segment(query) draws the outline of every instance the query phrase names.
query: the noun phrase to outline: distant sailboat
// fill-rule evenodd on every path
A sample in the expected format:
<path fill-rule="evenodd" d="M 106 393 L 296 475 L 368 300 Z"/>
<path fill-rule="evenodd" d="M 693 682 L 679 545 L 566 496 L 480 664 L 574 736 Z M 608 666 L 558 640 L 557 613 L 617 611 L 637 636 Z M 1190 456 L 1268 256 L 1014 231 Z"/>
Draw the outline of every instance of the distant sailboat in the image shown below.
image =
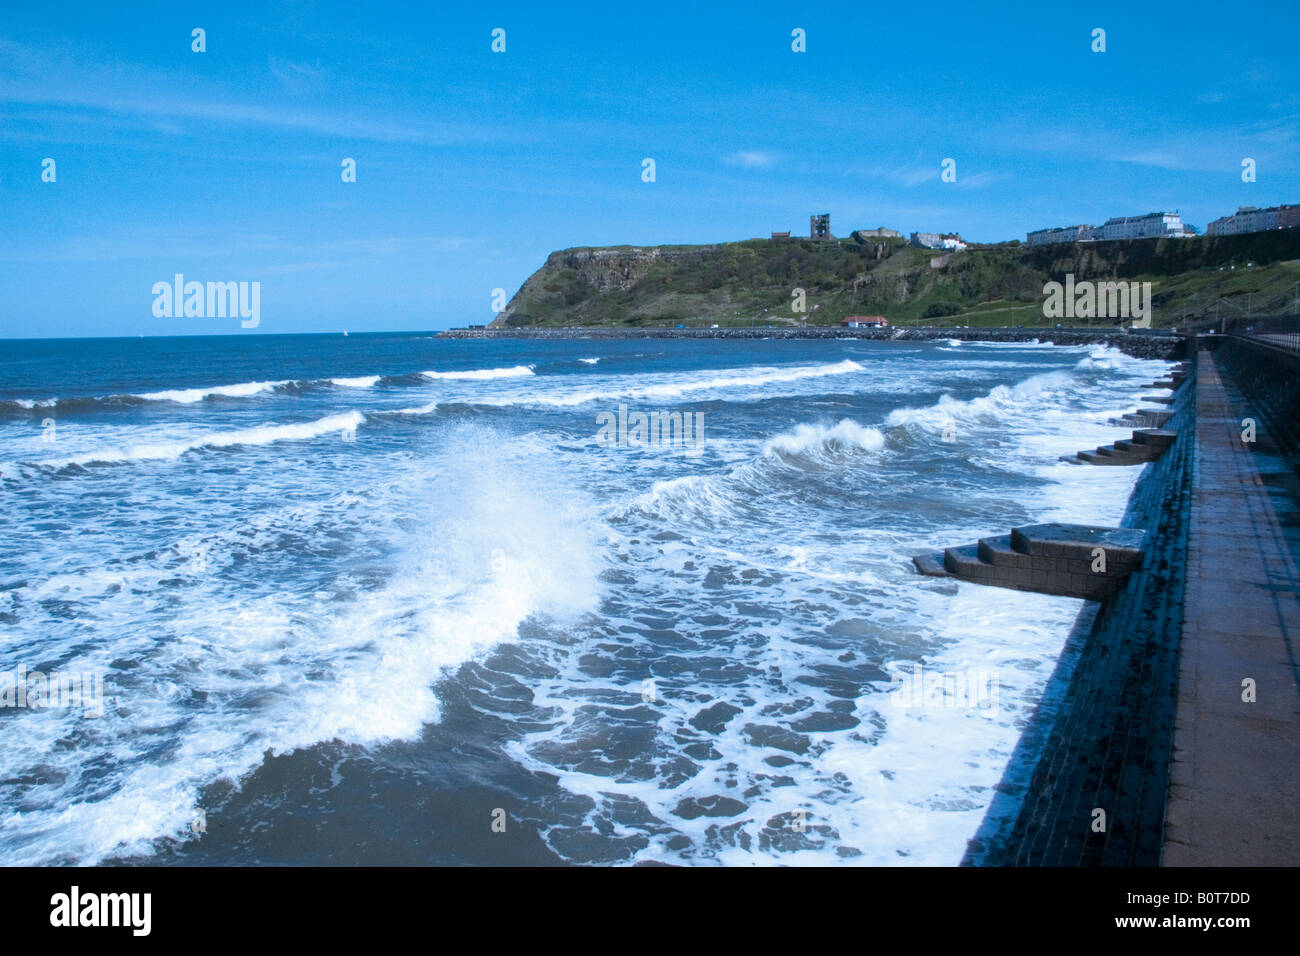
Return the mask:
<path fill-rule="evenodd" d="M 344 330 L 342 334 L 343 334 L 344 338 L 348 336 L 348 331 L 346 330 Z"/>

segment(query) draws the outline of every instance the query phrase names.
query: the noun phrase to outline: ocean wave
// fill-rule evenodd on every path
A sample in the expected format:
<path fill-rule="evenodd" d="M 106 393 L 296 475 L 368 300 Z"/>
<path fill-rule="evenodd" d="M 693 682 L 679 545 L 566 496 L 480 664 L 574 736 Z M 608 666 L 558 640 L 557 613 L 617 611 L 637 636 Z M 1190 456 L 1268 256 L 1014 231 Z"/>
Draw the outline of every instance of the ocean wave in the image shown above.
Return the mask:
<path fill-rule="evenodd" d="M 427 371 L 420 373 L 425 379 L 440 380 L 493 380 L 497 379 L 530 376 L 535 374 L 532 366 L 517 365 L 513 367 L 457 371 Z"/>
<path fill-rule="evenodd" d="M 967 346 L 1002 349 L 1018 349 L 1033 348 L 1056 349 L 1081 349 L 1091 347 L 1087 345 L 1072 344 L 1058 345 L 1049 339 L 1044 341 L 1036 337 L 1025 341 L 997 340 L 993 341 L 977 340 L 973 339 L 964 341 Z"/>
<path fill-rule="evenodd" d="M 71 573 L 38 584 L 65 600 L 94 597 L 110 603 L 92 609 L 114 616 L 114 641 L 82 665 L 107 672 L 104 714 L 85 722 L 74 712 L 45 711 L 12 726 L 0 766 L 31 801 L 24 813 L 6 815 L 7 838 L 0 857 L 5 864 L 91 863 L 158 851 L 160 840 L 195 840 L 190 824 L 204 801 L 203 788 L 220 779 L 238 785 L 267 758 L 335 740 L 359 748 L 417 736 L 442 715 L 437 682 L 459 665 L 518 635 L 519 625 L 534 614 L 562 620 L 592 611 L 599 597 L 599 556 L 591 528 L 589 501 L 537 456 L 518 457 L 499 434 L 467 428 L 435 476 L 425 463 L 413 464 L 386 485 L 253 517 L 138 558 L 140 567 L 86 581 Z M 194 572 L 188 587 L 177 590 L 171 582 L 187 555 L 202 550 L 214 565 L 235 556 L 253 563 L 295 558 L 305 543 L 335 542 L 339 534 L 385 542 L 384 577 L 363 588 L 344 567 L 324 572 L 315 591 L 276 586 L 254 595 L 212 571 Z M 81 635 L 54 629 L 64 648 L 85 651 Z M 534 488 L 559 488 L 552 507 L 538 508 Z M 495 494 L 480 495 L 482 475 L 500 473 Z M 110 664 L 117 656 L 133 660 L 130 671 Z M 56 743 L 75 738 L 75 750 Z"/>
<path fill-rule="evenodd" d="M 131 408 L 157 402 L 184 405 L 194 404 L 217 398 L 248 398 L 269 393 L 301 390 L 328 384 L 329 380 L 319 381 L 278 380 L 274 381 L 260 381 L 179 389 L 160 390 L 140 393 L 119 393 L 95 396 L 80 396 L 42 400 L 20 399 L 0 401 L 0 412 L 20 413 L 47 409 L 64 413 L 86 410 L 94 410 L 118 407 Z M 335 382 L 357 381 L 340 379 Z"/>
<path fill-rule="evenodd" d="M 1036 375 L 1016 385 L 998 385 L 984 395 L 964 400 L 956 399 L 947 394 L 941 395 L 937 402 L 925 408 L 903 408 L 892 411 L 885 419 L 886 427 L 918 427 L 937 430 L 947 427 L 954 421 L 996 423 L 1013 418 L 1024 417 L 1026 406 L 1041 402 L 1059 394 L 1070 386 L 1074 376 L 1067 372 L 1055 371 Z"/>
<path fill-rule="evenodd" d="M 50 410 L 63 412 L 118 407 L 134 407 L 153 402 L 189 405 L 216 399 L 240 399 L 275 393 L 287 393 L 332 387 L 359 389 L 367 389 L 381 383 L 388 385 L 423 385 L 430 379 L 471 380 L 486 380 L 533 375 L 532 367 L 516 366 L 511 368 L 478 370 L 459 372 L 421 372 L 387 376 L 375 375 L 313 379 L 294 379 L 259 381 L 132 393 L 40 399 L 23 398 L 0 400 L 0 414 L 23 416 L 34 411 Z"/>
<path fill-rule="evenodd" d="M 333 378 L 328 381 L 337 386 L 351 388 L 370 388 L 380 381 L 381 376 L 375 375 L 370 376 L 365 376 L 349 378 L 345 377 Z"/>
<path fill-rule="evenodd" d="M 865 427 L 847 418 L 833 426 L 800 424 L 793 431 L 781 434 L 771 439 L 764 445 L 763 454 L 793 456 L 811 453 L 840 452 L 860 450 L 867 451 L 879 451 L 884 447 L 885 437 L 878 429 Z"/>
<path fill-rule="evenodd" d="M 855 466 L 853 459 L 865 452 L 874 453 L 885 449 L 886 437 L 880 430 L 846 419 L 833 425 L 802 423 L 765 441 L 756 456 L 732 466 L 728 471 L 717 474 L 692 474 L 654 482 L 649 491 L 630 502 L 632 508 L 674 519 L 689 515 L 712 522 L 729 519 L 766 497 L 779 496 L 792 480 L 789 471 L 792 466 L 800 471 L 799 482 L 806 483 L 809 471 L 830 478 Z"/>
<path fill-rule="evenodd" d="M 145 401 L 164 401 L 182 404 L 190 404 L 202 401 L 210 397 L 220 397 L 243 398 L 273 390 L 280 387 L 292 384 L 291 380 L 251 382 L 230 385 L 159 391 L 135 394 L 130 396 Z"/>
<path fill-rule="evenodd" d="M 252 428 L 213 433 L 185 440 L 143 443 L 121 448 L 105 448 L 60 460 L 41 461 L 38 465 L 55 469 L 98 463 L 117 463 L 150 460 L 175 460 L 185 453 L 202 448 L 222 448 L 240 445 L 264 445 L 279 441 L 311 439 L 329 433 L 354 429 L 364 421 L 364 415 L 354 410 L 309 422 L 281 425 L 265 425 Z"/>
<path fill-rule="evenodd" d="M 57 412 L 66 413 L 70 411 L 106 406 L 116 406 L 131 407 L 144 404 L 144 400 L 136 396 L 124 395 L 96 397 L 52 398 L 42 400 L 26 399 L 0 400 L 0 417 L 23 418 L 30 418 L 34 415 L 45 415 Z"/>
<path fill-rule="evenodd" d="M 506 405 L 537 405 L 557 407 L 571 407 L 595 401 L 606 401 L 615 398 L 675 399 L 695 392 L 727 389 L 748 388 L 865 371 L 864 365 L 846 358 L 839 362 L 789 368 L 774 368 L 728 375 L 716 370 L 703 372 L 704 377 L 636 386 L 627 386 L 612 382 L 607 387 L 556 394 L 533 394 L 475 399 L 476 404 L 499 406 Z"/>
<path fill-rule="evenodd" d="M 441 403 L 437 401 L 432 401 L 424 405 L 395 409 L 387 409 L 379 412 L 371 413 L 377 416 L 400 415 L 422 416 L 436 413 Z"/>

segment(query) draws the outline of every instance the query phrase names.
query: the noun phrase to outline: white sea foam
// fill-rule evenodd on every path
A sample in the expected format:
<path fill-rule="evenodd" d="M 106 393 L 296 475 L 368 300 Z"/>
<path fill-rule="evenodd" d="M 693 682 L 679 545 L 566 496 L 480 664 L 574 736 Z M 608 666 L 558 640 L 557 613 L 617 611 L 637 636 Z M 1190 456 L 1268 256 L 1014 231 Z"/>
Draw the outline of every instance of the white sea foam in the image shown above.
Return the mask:
<path fill-rule="evenodd" d="M 608 401 L 611 397 L 657 399 L 670 400 L 699 392 L 734 389 L 753 389 L 768 385 L 790 383 L 830 376 L 844 375 L 864 371 L 864 366 L 853 360 L 846 359 L 839 362 L 805 366 L 752 369 L 729 373 L 713 370 L 676 376 L 665 381 L 638 386 L 625 385 L 621 380 L 613 380 L 606 386 L 598 389 L 590 388 L 565 392 L 533 393 L 473 398 L 474 403 L 497 406 L 524 404 L 558 407 L 571 407 L 595 401 Z"/>
<path fill-rule="evenodd" d="M 350 377 L 341 377 L 330 379 L 331 383 L 340 387 L 357 388 L 361 389 L 373 387 L 381 378 L 377 374 L 372 376 Z"/>
<path fill-rule="evenodd" d="M 833 426 L 800 424 L 791 432 L 779 435 L 771 439 L 764 445 L 763 454 L 778 454 L 795 455 L 811 451 L 858 449 L 868 451 L 877 451 L 884 447 L 885 440 L 883 434 L 877 429 L 863 426 L 849 419 L 844 419 Z"/>
<path fill-rule="evenodd" d="M 336 740 L 363 747 L 415 736 L 441 713 L 435 685 L 446 672 L 516 636 L 519 624 L 533 614 L 559 619 L 593 610 L 598 592 L 590 503 L 544 460 L 495 434 L 462 426 L 432 474 L 428 461 L 409 465 L 381 486 L 250 517 L 218 534 L 177 542 L 176 549 L 151 555 L 130 571 L 59 575 L 18 588 L 24 601 L 94 599 L 86 609 L 90 621 L 114 621 L 112 641 L 93 643 L 84 667 L 108 671 L 105 715 L 89 721 L 67 712 L 33 711 L 8 724 L 0 773 L 30 775 L 59 756 L 61 772 L 27 796 L 41 806 L 5 815 L 6 840 L 0 854 L 3 864 L 97 863 L 109 857 L 150 852 L 159 838 L 189 839 L 202 788 L 220 779 L 236 782 L 266 757 Z M 252 595 L 214 573 L 232 562 L 291 559 L 300 540 L 324 548 L 340 534 L 387 537 L 396 546 L 384 581 L 362 587 L 345 572 L 326 579 L 315 593 L 280 586 Z M 85 636 L 73 627 L 43 637 L 42 655 L 87 654 Z M 173 566 L 193 550 L 203 550 L 210 564 L 200 573 Z M 539 485 L 558 490 L 551 507 L 538 509 L 533 489 Z M 129 671 L 113 667 L 115 658 L 134 661 Z M 174 586 L 177 573 L 190 577 L 184 588 Z M 75 737 L 76 750 L 55 745 Z M 495 490 L 481 495 L 483 481 Z"/>
<path fill-rule="evenodd" d="M 504 414 L 376 421 L 372 396 L 322 389 L 283 402 L 350 403 L 364 409 L 301 424 L 152 437 L 159 425 L 70 428 L 50 447 L 30 427 L 29 448 L 51 451 L 84 440 L 177 453 L 246 436 L 273 441 L 297 437 L 281 429 L 367 424 L 417 439 L 362 444 L 347 466 L 351 493 L 334 493 L 336 472 L 292 446 L 256 476 L 266 494 L 245 491 L 248 476 L 201 468 L 203 483 L 228 481 L 230 510 L 197 504 L 160 548 L 120 531 L 118 513 L 78 518 L 103 553 L 32 536 L 26 585 L 0 591 L 0 611 L 40 654 L 112 672 L 105 693 L 115 698 L 98 723 L 41 711 L 8 722 L 0 774 L 23 789 L 4 819 L 3 864 L 94 863 L 128 852 L 151 853 L 159 836 L 185 838 L 205 787 L 219 780 L 239 782 L 265 757 L 330 741 L 365 747 L 416 736 L 442 713 L 439 682 L 472 659 L 478 676 L 502 641 L 539 668 L 510 674 L 527 692 L 501 711 L 501 748 L 521 765 L 592 801 L 570 843 L 549 819 L 539 832 L 556 852 L 584 862 L 621 840 L 635 844 L 623 859 L 690 863 L 948 865 L 958 862 L 1051 668 L 1079 602 L 915 577 L 906 556 L 996 531 L 987 515 L 1006 504 L 988 493 L 950 498 L 936 483 L 937 523 L 890 501 L 916 463 L 879 428 L 940 425 L 935 408 L 964 419 L 951 460 L 995 465 L 1026 511 L 1041 520 L 1117 521 L 1137 469 L 1084 469 L 1054 463 L 1049 452 L 1115 437 L 1099 418 L 1156 368 L 1121 356 L 1016 383 L 998 362 L 978 366 L 987 394 L 885 416 L 875 398 L 911 378 L 930 395 L 968 369 L 958 357 L 894 370 L 872 358 L 869 375 L 845 378 L 831 400 L 788 425 L 788 402 L 752 409 L 754 427 L 720 435 L 703 461 L 593 454 L 561 424 L 538 426 L 526 406 L 545 397 L 561 405 L 647 393 L 666 399 L 716 390 L 775 399 L 807 391 L 777 384 L 865 370 L 859 363 L 654 373 L 650 380 L 593 374 L 416 389 L 416 398 L 522 405 L 515 438 L 462 420 L 512 420 Z M 933 671 L 998 670 L 1003 711 L 994 719 L 960 708 L 899 712 L 857 674 L 918 657 Z M 187 469 L 170 467 L 140 483 L 133 469 L 105 469 L 95 477 L 130 488 L 122 507 L 166 516 L 195 484 Z M 800 731 L 806 752 L 756 743 L 748 728 L 849 713 L 857 726 Z M 692 724 L 699 710 L 721 700 L 741 709 L 718 733 Z M 745 805 L 731 816 L 679 812 L 680 804 L 725 796 Z M 771 819 L 806 810 L 806 841 Z M 658 702 L 643 704 L 640 666 L 658 677 Z M 248 414 L 229 405 L 191 416 L 197 422 Z M 80 482 L 43 481 L 42 493 L 70 495 Z M 269 829 L 286 810 L 272 803 L 254 812 Z M 395 411 L 412 416 L 437 413 L 433 402 Z M 185 568 L 194 550 L 205 552 L 206 571 Z M 624 742 L 645 729 L 644 748 Z"/>
<path fill-rule="evenodd" d="M 500 368 L 454 371 L 427 371 L 420 373 L 426 378 L 436 380 L 490 380 L 521 377 L 535 375 L 532 366 L 518 365 L 506 368 Z"/>
<path fill-rule="evenodd" d="M 937 429 L 945 427 L 954 420 L 971 421 L 987 421 L 1008 420 L 1025 414 L 1025 407 L 1029 404 L 1067 391 L 1075 379 L 1069 372 L 1055 371 L 1033 376 L 1017 385 L 997 385 L 985 395 L 961 401 L 945 393 L 934 405 L 923 408 L 910 408 L 896 409 L 887 416 L 885 424 L 891 427 L 912 425 Z"/>
<path fill-rule="evenodd" d="M 432 401 L 420 406 L 415 406 L 396 409 L 387 409 L 374 414 L 379 415 L 428 415 L 436 413 L 440 403 L 437 401 Z"/>
<path fill-rule="evenodd" d="M 270 391 L 278 387 L 289 384 L 289 380 L 250 382 L 229 385 L 149 392 L 137 394 L 133 397 L 149 401 L 165 401 L 183 404 L 190 404 L 202 401 L 210 396 L 235 397 L 247 397 Z"/>
<path fill-rule="evenodd" d="M 188 452 L 201 448 L 220 448 L 238 445 L 265 445 L 277 441 L 310 439 L 329 433 L 354 429 L 364 421 L 364 415 L 354 410 L 309 422 L 280 425 L 266 425 L 252 428 L 210 433 L 183 440 L 150 442 L 115 448 L 105 448 L 79 454 L 65 459 L 41 461 L 41 465 L 57 468 L 94 463 L 111 463 L 163 459 L 173 460 Z"/>

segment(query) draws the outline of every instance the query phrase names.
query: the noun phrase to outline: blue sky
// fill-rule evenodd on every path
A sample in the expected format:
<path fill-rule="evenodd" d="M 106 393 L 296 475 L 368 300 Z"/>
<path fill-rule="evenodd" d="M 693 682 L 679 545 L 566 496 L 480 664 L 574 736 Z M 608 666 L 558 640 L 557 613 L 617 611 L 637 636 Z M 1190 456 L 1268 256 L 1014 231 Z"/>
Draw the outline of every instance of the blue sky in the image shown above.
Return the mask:
<path fill-rule="evenodd" d="M 810 212 L 830 212 L 835 234 L 880 224 L 907 231 L 959 231 L 974 242 L 1021 238 L 1026 230 L 1169 208 L 1197 227 L 1240 206 L 1300 202 L 1300 14 L 1294 4 L 972 4 L 710 4 L 419 5 L 272 2 L 253 4 L 6 4 L 0 33 L 0 337 L 430 329 L 490 321 L 493 288 L 512 294 L 552 250 L 579 245 L 699 243 L 806 231 Z M 151 286 L 179 272 L 189 280 L 261 282 L 261 325 L 247 332 L 229 318 L 154 318 Z M 343 157 L 357 160 L 357 183 L 339 178 Z M 1241 182 L 1242 158 L 1257 160 L 1257 182 Z M 939 181 L 946 156 L 957 161 L 957 183 Z M 491 53 L 491 30 L 506 29 L 506 53 Z M 807 53 L 791 52 L 791 30 L 806 30 Z M 43 158 L 56 159 L 57 182 L 41 182 Z M 206 29 L 206 53 L 190 51 L 194 27 Z M 1095 27 L 1106 29 L 1106 53 L 1089 50 Z M 656 159 L 656 183 L 640 179 L 645 156 Z"/>

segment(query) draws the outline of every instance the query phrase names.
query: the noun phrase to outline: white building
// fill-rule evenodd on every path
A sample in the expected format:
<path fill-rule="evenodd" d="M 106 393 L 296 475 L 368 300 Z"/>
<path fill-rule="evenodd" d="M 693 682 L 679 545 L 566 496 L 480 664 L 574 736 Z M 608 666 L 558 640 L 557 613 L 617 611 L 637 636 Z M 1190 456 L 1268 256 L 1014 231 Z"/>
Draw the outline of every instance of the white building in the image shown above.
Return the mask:
<path fill-rule="evenodd" d="M 929 249 L 940 249 L 954 251 L 967 249 L 967 244 L 963 242 L 958 234 L 940 234 L 912 232 L 910 238 L 911 245 Z"/>
<path fill-rule="evenodd" d="M 1083 241 L 1094 239 L 1095 228 L 1089 225 L 1077 225 L 1065 227 L 1043 229 L 1027 233 L 1026 238 L 1026 245 L 1032 246 Z"/>
<path fill-rule="evenodd" d="M 1140 216 L 1126 217 L 1113 217 L 1094 231 L 1094 238 L 1105 240 L 1170 237 L 1183 237 L 1190 235 L 1184 226 L 1178 213 L 1154 212 Z"/>
<path fill-rule="evenodd" d="M 1207 227 L 1207 235 L 1227 235 L 1257 232 L 1281 228 L 1289 228 L 1300 225 L 1300 205 L 1283 205 L 1264 209 L 1248 206 L 1240 207 L 1235 214 L 1212 221 Z"/>

